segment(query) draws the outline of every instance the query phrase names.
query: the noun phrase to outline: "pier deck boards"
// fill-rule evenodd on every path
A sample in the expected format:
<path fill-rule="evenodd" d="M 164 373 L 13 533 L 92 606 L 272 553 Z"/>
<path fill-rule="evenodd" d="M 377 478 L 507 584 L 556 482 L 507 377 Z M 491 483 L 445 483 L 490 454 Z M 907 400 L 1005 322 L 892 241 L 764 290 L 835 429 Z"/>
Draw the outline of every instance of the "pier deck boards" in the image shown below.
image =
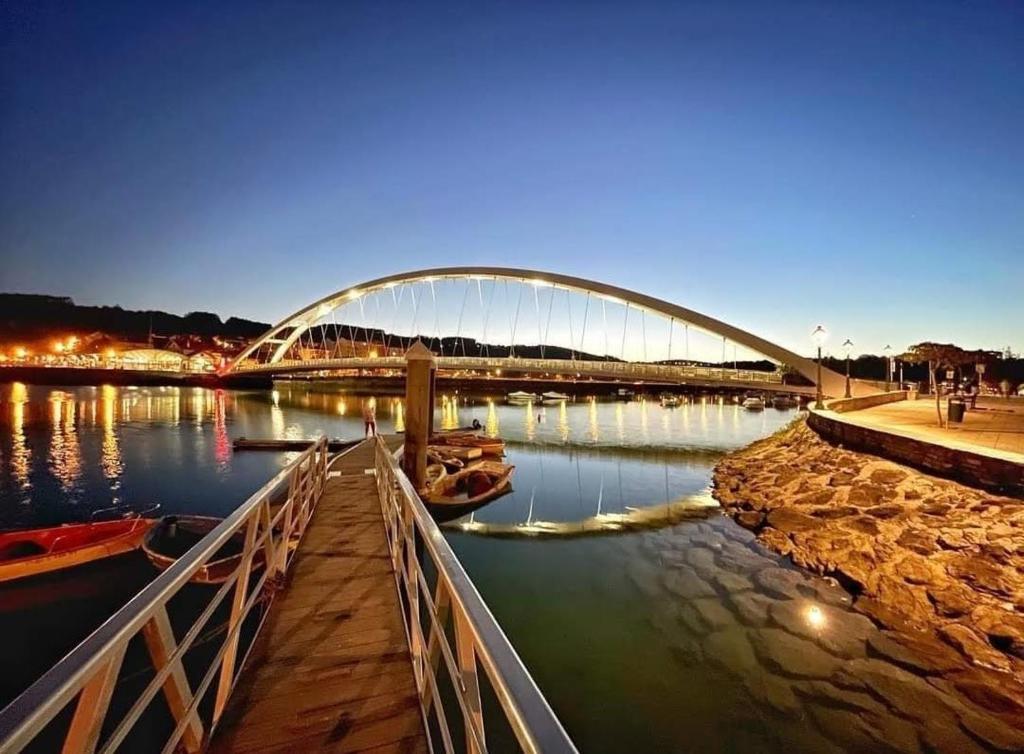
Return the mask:
<path fill-rule="evenodd" d="M 428 751 L 374 477 L 363 470 L 374 467 L 372 443 L 361 443 L 331 468 L 341 475 L 330 478 L 292 568 L 289 586 L 276 597 L 268 621 L 208 749 L 212 753 L 308 751 L 327 752 L 424 752 Z M 394 448 L 401 441 L 396 437 L 387 439 Z"/>

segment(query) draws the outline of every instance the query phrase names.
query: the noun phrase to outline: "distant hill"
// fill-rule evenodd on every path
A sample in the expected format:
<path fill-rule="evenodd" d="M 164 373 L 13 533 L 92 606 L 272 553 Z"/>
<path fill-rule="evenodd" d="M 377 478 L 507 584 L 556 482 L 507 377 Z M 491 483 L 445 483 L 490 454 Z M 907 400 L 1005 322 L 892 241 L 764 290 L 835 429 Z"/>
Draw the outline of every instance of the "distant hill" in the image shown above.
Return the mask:
<path fill-rule="evenodd" d="M 75 304 L 71 298 L 45 295 L 0 293 L 0 340 L 44 338 L 56 332 L 67 331 L 82 333 L 100 332 L 127 340 L 144 341 L 150 333 L 160 336 L 189 335 L 229 338 L 256 338 L 268 330 L 269 324 L 232 317 L 223 322 L 217 314 L 206 312 L 192 312 L 182 316 L 160 311 L 134 311 L 115 306 L 83 306 Z"/>

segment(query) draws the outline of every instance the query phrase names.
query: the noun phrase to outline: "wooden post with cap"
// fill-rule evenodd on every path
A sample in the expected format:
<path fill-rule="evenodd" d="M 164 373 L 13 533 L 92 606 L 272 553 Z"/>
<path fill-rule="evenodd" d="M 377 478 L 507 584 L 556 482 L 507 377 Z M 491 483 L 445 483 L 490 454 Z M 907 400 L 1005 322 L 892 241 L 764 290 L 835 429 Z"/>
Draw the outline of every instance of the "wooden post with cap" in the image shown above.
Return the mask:
<path fill-rule="evenodd" d="M 418 340 L 405 354 L 407 365 L 405 413 L 405 434 L 402 467 L 416 491 L 422 489 L 426 480 L 426 453 L 432 426 L 434 385 L 436 366 L 436 361 L 432 352 Z"/>

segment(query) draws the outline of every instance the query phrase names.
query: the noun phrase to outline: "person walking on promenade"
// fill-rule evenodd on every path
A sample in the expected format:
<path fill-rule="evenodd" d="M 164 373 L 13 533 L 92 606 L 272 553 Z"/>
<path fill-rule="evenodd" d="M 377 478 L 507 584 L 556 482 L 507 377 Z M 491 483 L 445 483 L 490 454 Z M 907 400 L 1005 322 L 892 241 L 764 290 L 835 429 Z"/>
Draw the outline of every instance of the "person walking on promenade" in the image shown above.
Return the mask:
<path fill-rule="evenodd" d="M 376 412 L 375 400 L 371 398 L 364 401 L 362 410 L 364 422 L 364 437 L 377 434 L 375 411 Z"/>

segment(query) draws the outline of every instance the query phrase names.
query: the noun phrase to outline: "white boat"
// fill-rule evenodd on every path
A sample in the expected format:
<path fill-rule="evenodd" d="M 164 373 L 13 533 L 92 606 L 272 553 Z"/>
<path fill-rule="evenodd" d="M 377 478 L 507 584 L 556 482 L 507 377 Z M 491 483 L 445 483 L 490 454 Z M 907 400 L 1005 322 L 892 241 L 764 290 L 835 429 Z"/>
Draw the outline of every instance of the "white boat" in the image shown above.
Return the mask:
<path fill-rule="evenodd" d="M 539 397 L 537 394 L 523 391 L 514 391 L 506 395 L 506 402 L 512 404 L 523 405 L 539 401 Z"/>
<path fill-rule="evenodd" d="M 765 406 L 764 400 L 759 397 L 748 397 L 743 401 L 742 405 L 745 409 L 753 411 L 759 411 L 764 410 Z"/>
<path fill-rule="evenodd" d="M 543 403 L 558 403 L 564 401 L 569 400 L 570 396 L 566 394 L 553 391 L 549 391 L 542 394 Z"/>
<path fill-rule="evenodd" d="M 667 394 L 661 395 L 661 405 L 666 408 L 673 408 L 681 406 L 681 398 L 678 396 Z"/>

